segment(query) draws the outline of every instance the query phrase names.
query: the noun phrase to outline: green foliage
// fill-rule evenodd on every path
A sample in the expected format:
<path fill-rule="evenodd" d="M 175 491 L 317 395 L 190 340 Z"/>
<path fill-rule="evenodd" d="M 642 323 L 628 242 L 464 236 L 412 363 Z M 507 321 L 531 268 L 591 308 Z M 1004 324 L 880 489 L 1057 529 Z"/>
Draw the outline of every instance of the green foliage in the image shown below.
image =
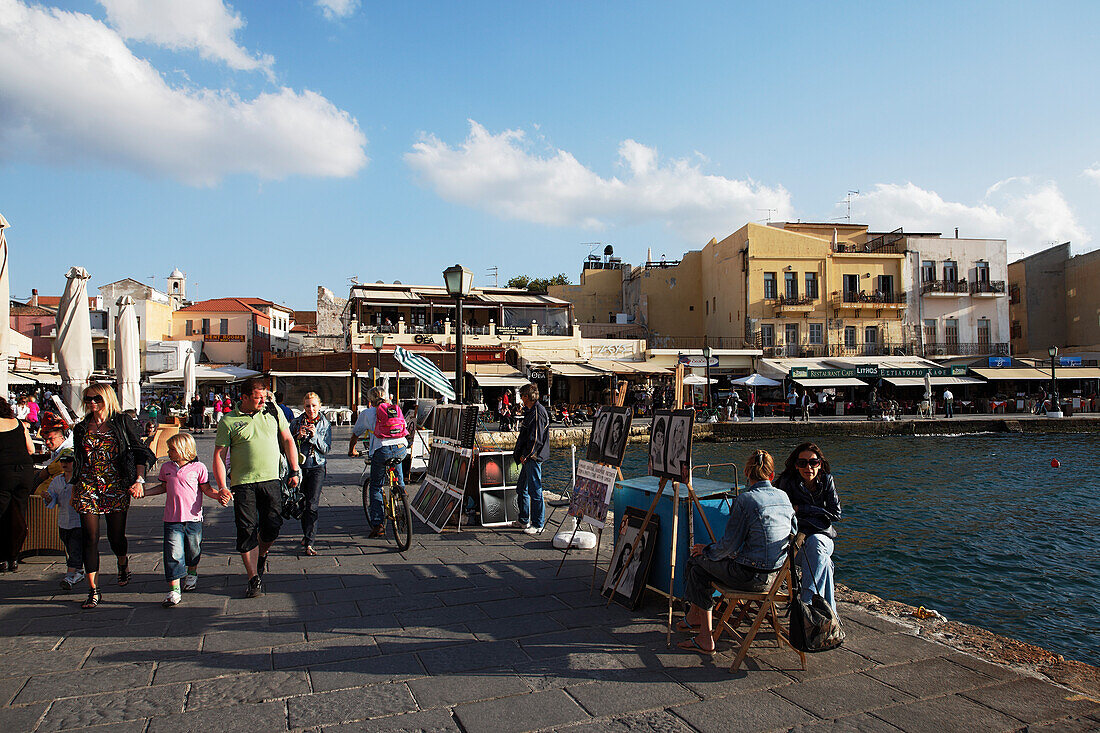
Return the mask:
<path fill-rule="evenodd" d="M 571 284 L 570 280 L 565 273 L 561 273 L 549 278 L 534 278 L 524 275 L 518 275 L 511 278 L 506 283 L 507 287 L 514 288 L 525 289 L 531 292 L 542 293 L 546 293 L 549 287 L 553 285 L 567 285 Z"/>

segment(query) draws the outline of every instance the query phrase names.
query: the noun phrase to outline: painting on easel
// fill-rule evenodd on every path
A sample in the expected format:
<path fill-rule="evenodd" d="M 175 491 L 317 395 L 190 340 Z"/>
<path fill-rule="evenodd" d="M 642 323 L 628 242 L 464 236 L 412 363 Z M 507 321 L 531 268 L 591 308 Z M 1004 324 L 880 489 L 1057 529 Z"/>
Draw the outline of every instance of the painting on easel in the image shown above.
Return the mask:
<path fill-rule="evenodd" d="M 659 516 L 653 515 L 642 533 L 646 512 L 633 507 L 628 507 L 624 514 L 608 573 L 604 581 L 602 593 L 605 597 L 610 596 L 618 581 L 618 589 L 614 594 L 614 600 L 629 609 L 635 609 L 639 603 L 645 588 L 655 552 L 659 528 Z M 622 580 L 617 580 L 621 574 Z"/>
<path fill-rule="evenodd" d="M 650 434 L 649 455 L 649 474 L 659 477 L 686 483 L 691 481 L 691 453 L 694 410 L 659 410 L 654 413 Z"/>
<path fill-rule="evenodd" d="M 589 461 L 600 462 L 617 467 L 621 465 L 630 430 L 632 415 L 630 408 L 618 406 L 600 406 L 595 417 L 585 457 Z"/>

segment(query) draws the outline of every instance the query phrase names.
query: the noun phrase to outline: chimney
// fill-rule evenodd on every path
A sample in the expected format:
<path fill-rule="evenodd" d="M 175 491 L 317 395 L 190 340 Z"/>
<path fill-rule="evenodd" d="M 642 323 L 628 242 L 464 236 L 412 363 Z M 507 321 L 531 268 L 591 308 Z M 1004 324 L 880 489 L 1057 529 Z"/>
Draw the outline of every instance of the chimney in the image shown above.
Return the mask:
<path fill-rule="evenodd" d="M 959 229 L 957 226 L 955 229 L 955 238 L 958 239 L 959 237 Z"/>
<path fill-rule="evenodd" d="M 32 289 L 32 293 L 31 298 L 29 305 L 34 306 L 39 306 L 38 297 L 38 289 Z"/>

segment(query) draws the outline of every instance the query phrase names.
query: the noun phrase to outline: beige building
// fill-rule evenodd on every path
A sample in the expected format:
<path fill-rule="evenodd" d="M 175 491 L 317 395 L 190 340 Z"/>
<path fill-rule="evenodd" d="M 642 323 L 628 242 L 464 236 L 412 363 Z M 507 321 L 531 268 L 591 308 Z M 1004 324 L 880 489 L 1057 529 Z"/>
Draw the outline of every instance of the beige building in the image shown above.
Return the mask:
<path fill-rule="evenodd" d="M 1068 353 L 1100 352 L 1100 267 L 1100 250 L 1071 257 L 1068 242 L 1047 249 L 1008 265 L 1010 326 L 1013 355 L 1045 357 L 1050 346 L 1055 346 Z"/>
<path fill-rule="evenodd" d="M 238 365 L 257 370 L 264 370 L 264 354 L 270 354 L 270 317 L 259 310 L 247 304 L 243 298 L 218 298 L 194 303 L 176 311 L 173 320 L 172 341 L 203 341 L 202 357 L 204 362 Z"/>
<path fill-rule="evenodd" d="M 126 278 L 99 287 L 99 292 L 102 297 L 107 314 L 106 323 L 109 343 L 108 356 L 110 368 L 114 368 L 116 329 L 116 325 L 119 312 L 118 299 L 128 296 L 133 299 L 139 334 L 142 371 L 150 371 L 147 361 L 147 345 L 151 342 L 159 342 L 171 338 L 172 330 L 172 315 L 175 309 L 174 303 L 168 294 L 131 278 Z"/>

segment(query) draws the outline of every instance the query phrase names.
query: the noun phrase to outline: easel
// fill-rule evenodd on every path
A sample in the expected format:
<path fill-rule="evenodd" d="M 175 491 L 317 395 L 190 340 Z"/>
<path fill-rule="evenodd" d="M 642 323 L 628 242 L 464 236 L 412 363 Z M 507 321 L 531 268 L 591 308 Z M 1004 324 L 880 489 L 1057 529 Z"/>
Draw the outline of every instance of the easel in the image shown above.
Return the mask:
<path fill-rule="evenodd" d="M 678 536 L 678 523 L 680 482 L 671 481 L 673 497 L 670 572 L 668 597 L 666 646 L 671 647 L 675 577 Z M 712 542 L 716 539 L 689 478 L 686 484 L 689 504 L 688 530 L 689 548 L 694 544 L 694 511 L 698 511 Z M 666 487 L 671 482 L 666 478 L 661 478 L 658 490 L 646 513 L 638 534 L 644 534 L 649 524 Z M 675 409 L 683 409 L 683 390 L 684 368 L 681 363 L 676 366 L 675 383 Z M 623 577 L 632 560 L 637 543 L 634 543 L 622 565 L 622 569 L 617 577 L 607 602 L 608 606 L 617 592 Z M 623 479 L 620 470 L 619 479 Z"/>

